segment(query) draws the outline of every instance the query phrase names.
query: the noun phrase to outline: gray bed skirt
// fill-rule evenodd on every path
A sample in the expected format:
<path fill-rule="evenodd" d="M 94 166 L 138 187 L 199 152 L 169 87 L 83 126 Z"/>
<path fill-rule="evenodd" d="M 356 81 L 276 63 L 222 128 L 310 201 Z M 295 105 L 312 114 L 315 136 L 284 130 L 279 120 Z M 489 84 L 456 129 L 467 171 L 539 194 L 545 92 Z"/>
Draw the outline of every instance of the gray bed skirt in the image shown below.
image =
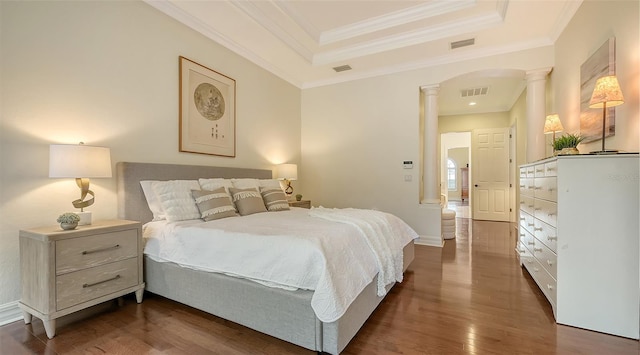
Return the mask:
<path fill-rule="evenodd" d="M 343 350 L 382 300 L 376 293 L 376 278 L 371 282 L 358 296 L 339 320 L 329 323 L 324 323 L 317 319 L 311 307 L 312 291 L 299 290 L 291 291 L 269 287 L 243 279 L 185 268 L 173 263 L 158 262 L 144 256 L 145 290 L 237 323 L 311 350 L 337 354 Z M 141 180 L 165 180 L 211 178 L 271 178 L 271 171 L 267 170 L 164 164 L 117 162 L 118 217 L 147 223 L 152 217 L 140 185 Z M 404 249 L 404 271 L 414 259 L 414 245 L 412 241 Z"/>

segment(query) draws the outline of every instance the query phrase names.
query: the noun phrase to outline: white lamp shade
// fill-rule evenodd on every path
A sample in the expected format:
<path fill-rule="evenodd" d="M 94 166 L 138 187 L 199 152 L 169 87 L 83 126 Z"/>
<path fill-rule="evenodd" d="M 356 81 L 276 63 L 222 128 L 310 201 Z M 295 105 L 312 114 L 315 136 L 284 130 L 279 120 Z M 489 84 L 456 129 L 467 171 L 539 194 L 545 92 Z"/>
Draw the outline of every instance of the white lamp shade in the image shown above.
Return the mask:
<path fill-rule="evenodd" d="M 99 147 L 80 144 L 81 145 L 50 145 L 49 177 L 54 178 L 108 178 L 112 176 L 110 153 L 110 149 L 105 147 Z"/>
<path fill-rule="evenodd" d="M 560 120 L 558 115 L 557 114 L 547 115 L 545 122 L 544 129 L 544 133 L 548 133 L 557 132 L 563 131 L 563 127 Z"/>
<path fill-rule="evenodd" d="M 279 179 L 293 180 L 297 180 L 298 175 L 297 170 L 297 165 L 295 164 L 282 164 L 277 166 L 276 173 L 276 177 Z"/>

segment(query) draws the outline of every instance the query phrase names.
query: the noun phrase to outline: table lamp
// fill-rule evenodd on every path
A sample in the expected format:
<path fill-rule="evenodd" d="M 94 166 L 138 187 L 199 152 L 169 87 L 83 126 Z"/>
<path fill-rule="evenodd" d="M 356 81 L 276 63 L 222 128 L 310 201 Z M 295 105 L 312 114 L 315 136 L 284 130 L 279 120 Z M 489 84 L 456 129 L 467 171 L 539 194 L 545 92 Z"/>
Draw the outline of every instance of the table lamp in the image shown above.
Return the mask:
<path fill-rule="evenodd" d="M 277 166 L 276 177 L 280 180 L 284 180 L 286 185 L 286 189 L 284 191 L 289 197 L 293 193 L 293 189 L 291 185 L 291 181 L 297 180 L 297 164 L 281 164 Z"/>
<path fill-rule="evenodd" d="M 612 107 L 620 105 L 625 102 L 617 79 L 615 75 L 601 77 L 597 80 L 594 89 L 589 105 L 590 108 L 603 108 L 602 121 L 602 147 L 601 151 L 595 151 L 591 153 L 599 154 L 617 153 L 617 150 L 606 150 L 605 147 L 606 123 L 606 115 L 607 107 Z"/>
<path fill-rule="evenodd" d="M 49 178 L 75 178 L 77 184 L 81 191 L 81 195 L 79 199 L 72 201 L 73 206 L 80 209 L 80 213 L 76 212 L 80 217 L 79 225 L 84 225 L 91 224 L 91 212 L 83 210 L 94 203 L 95 197 L 94 192 L 89 189 L 90 183 L 89 178 L 108 178 L 112 177 L 110 148 L 84 145 L 82 142 L 78 145 L 50 145 Z M 89 194 L 90 198 L 86 199 Z"/>

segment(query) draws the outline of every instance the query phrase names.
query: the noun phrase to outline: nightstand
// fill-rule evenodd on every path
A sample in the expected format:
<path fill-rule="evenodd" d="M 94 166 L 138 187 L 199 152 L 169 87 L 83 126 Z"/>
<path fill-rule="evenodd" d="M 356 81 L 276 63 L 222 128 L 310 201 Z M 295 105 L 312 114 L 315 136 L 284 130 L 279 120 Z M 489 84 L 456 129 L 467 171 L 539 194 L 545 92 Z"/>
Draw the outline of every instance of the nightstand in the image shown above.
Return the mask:
<path fill-rule="evenodd" d="M 25 323 L 29 325 L 34 315 L 43 321 L 47 336 L 51 338 L 55 336 L 55 320 L 60 317 L 115 298 L 134 292 L 138 303 L 142 302 L 144 287 L 142 268 L 142 238 L 141 223 L 123 220 L 96 221 L 94 224 L 81 226 L 74 230 L 62 230 L 59 226 L 45 227 L 23 230 L 19 232 L 22 287 L 22 297 L 19 305 L 23 312 Z"/>
<path fill-rule="evenodd" d="M 300 201 L 288 201 L 289 206 L 292 207 L 297 207 L 310 209 L 311 208 L 311 204 L 310 200 L 302 200 Z"/>

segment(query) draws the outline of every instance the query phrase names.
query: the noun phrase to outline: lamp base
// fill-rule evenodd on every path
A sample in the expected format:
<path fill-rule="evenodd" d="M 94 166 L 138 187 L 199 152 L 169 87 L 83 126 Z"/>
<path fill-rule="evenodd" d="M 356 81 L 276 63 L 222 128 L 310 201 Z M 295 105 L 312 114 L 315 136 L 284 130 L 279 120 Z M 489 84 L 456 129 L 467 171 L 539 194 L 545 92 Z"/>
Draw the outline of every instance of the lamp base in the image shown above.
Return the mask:
<path fill-rule="evenodd" d="M 92 212 L 90 211 L 84 211 L 80 212 L 75 212 L 80 218 L 80 222 L 79 220 L 78 225 L 91 225 L 92 221 Z"/>
<path fill-rule="evenodd" d="M 620 151 L 616 150 L 602 150 L 600 151 L 593 151 L 589 153 L 592 154 L 601 155 L 610 154 L 616 154 Z"/>

